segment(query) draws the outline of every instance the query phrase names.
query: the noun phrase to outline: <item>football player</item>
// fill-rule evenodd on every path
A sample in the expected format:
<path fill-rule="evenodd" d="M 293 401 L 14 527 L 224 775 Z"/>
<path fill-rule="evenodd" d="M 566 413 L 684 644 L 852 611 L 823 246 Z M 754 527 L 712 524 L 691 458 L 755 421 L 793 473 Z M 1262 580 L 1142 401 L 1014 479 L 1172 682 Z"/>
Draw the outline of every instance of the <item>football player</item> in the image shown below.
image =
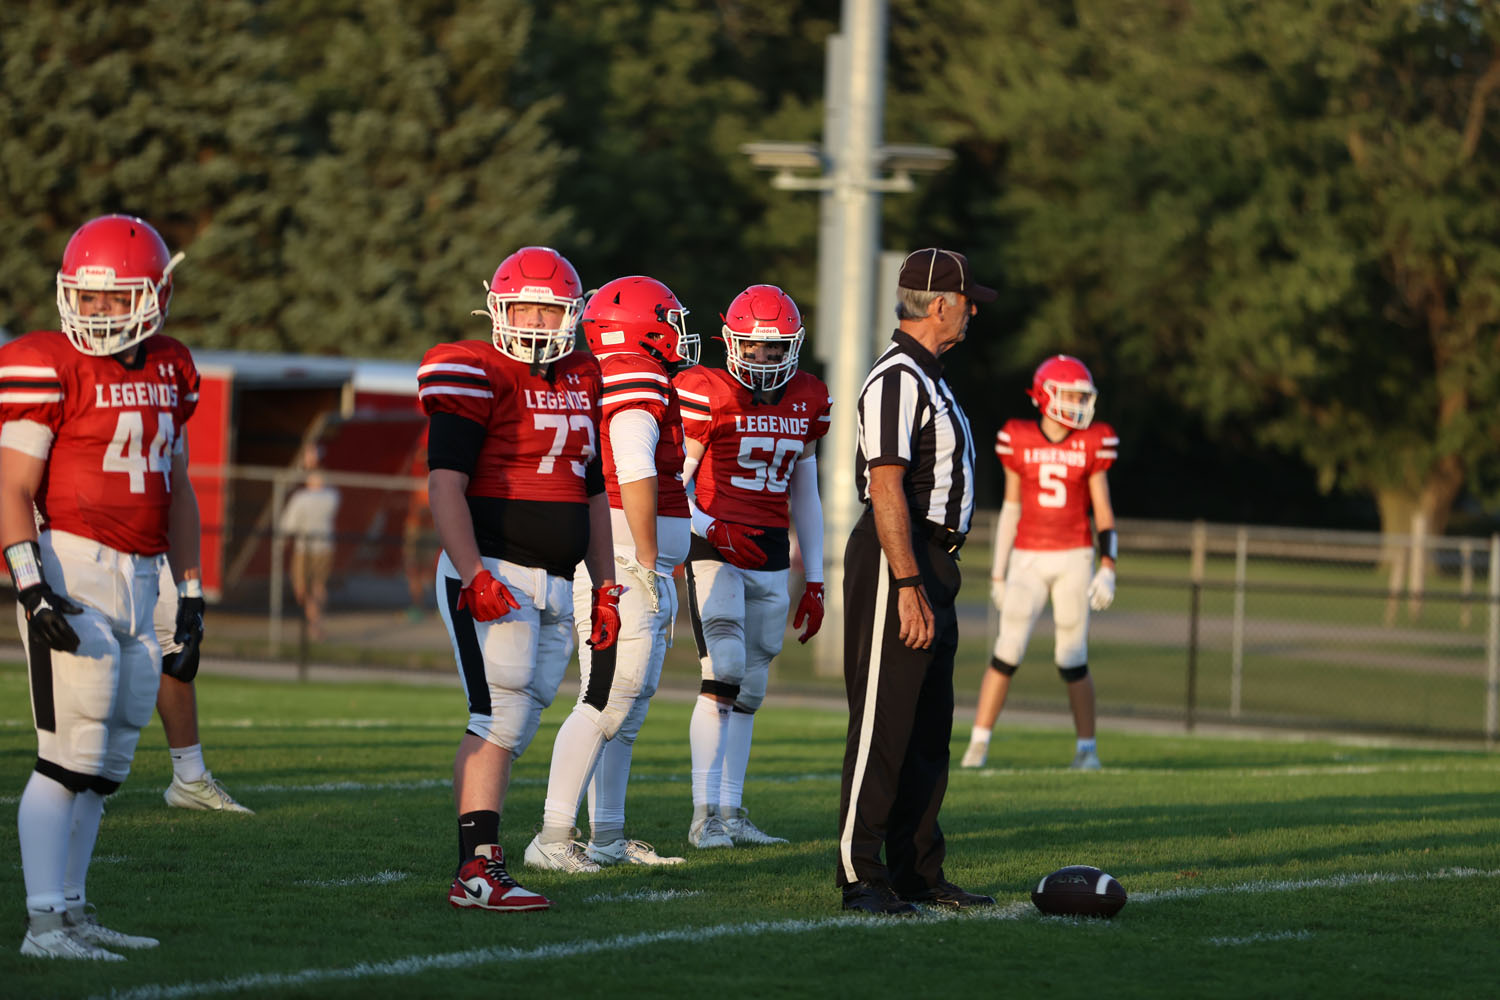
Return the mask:
<path fill-rule="evenodd" d="M 1117 457 L 1118 437 L 1109 425 L 1092 421 L 1098 395 L 1088 368 L 1075 357 L 1056 354 L 1037 367 L 1028 394 L 1042 415 L 1036 422 L 1012 418 L 997 433 L 996 452 L 1004 467 L 1005 495 L 996 530 L 991 596 L 1002 617 L 990 667 L 984 675 L 971 741 L 960 764 L 968 769 L 984 766 L 993 727 L 1006 699 L 1011 678 L 1021 662 L 1032 630 L 1050 595 L 1055 626 L 1055 662 L 1066 685 L 1077 738 L 1073 769 L 1099 770 L 1095 736 L 1095 693 L 1087 662 L 1088 613 L 1107 609 L 1114 598 L 1117 536 L 1106 473 Z M 1096 536 L 1100 560 L 1095 572 L 1091 544 Z M 1091 508 L 1095 531 L 1088 523 Z"/>
<path fill-rule="evenodd" d="M 153 624 L 164 560 L 180 580 L 174 640 L 195 646 L 201 640 L 203 599 L 199 566 L 199 512 L 188 474 L 184 427 L 198 404 L 199 376 L 187 347 L 160 332 L 172 294 L 172 272 L 184 255 L 172 255 L 156 230 L 140 218 L 109 214 L 84 224 L 68 241 L 56 282 L 61 331 L 34 331 L 0 347 L 0 542 L 15 587 L 38 745 L 36 763 L 19 802 L 18 824 L 28 916 L 22 954 L 50 958 L 120 961 L 117 950 L 155 947 L 155 938 L 125 934 L 99 925 L 86 899 L 85 882 L 106 799 L 129 774 L 139 736 L 157 698 L 163 659 Z"/>
<path fill-rule="evenodd" d="M 162 675 L 156 701 L 173 769 L 173 779 L 162 795 L 168 806 L 196 810 L 254 814 L 252 810 L 235 800 L 206 766 L 199 734 L 194 680 L 199 666 L 200 646 L 198 641 L 179 641 L 176 635 L 176 624 L 179 608 L 178 590 L 168 565 L 163 565 L 159 585 L 159 598 L 154 614 L 154 628 L 162 653 Z M 201 610 L 191 612 L 201 616 Z"/>
<path fill-rule="evenodd" d="M 603 864 L 681 864 L 682 857 L 662 857 L 648 844 L 625 836 L 625 794 L 633 748 L 660 677 L 678 599 L 671 574 L 687 555 L 690 529 L 682 475 L 684 434 L 672 376 L 682 362 L 696 356 L 695 339 L 685 330 L 686 311 L 666 284 L 642 275 L 609 281 L 590 297 L 583 313 L 583 331 L 603 373 L 602 451 L 617 563 L 624 569 L 620 640 L 610 649 L 580 647 L 580 696 L 555 738 L 541 830 L 526 848 L 528 866 L 576 873 L 598 871 Z M 586 782 L 592 835 L 586 847 L 576 841 L 576 819 Z M 592 567 L 579 575 L 579 589 L 597 572 Z"/>
<path fill-rule="evenodd" d="M 781 650 L 788 613 L 789 527 L 795 527 L 803 555 L 805 582 L 793 623 L 804 643 L 820 630 L 824 614 L 822 517 L 814 445 L 829 429 L 831 400 L 823 381 L 796 368 L 805 333 L 796 303 L 779 287 L 753 284 L 735 297 L 723 315 L 726 368 L 696 367 L 678 377 L 687 440 L 685 477 L 689 481 L 694 533 L 688 565 L 689 601 L 703 677 L 690 725 L 693 811 L 688 840 L 697 848 L 787 842 L 758 829 L 741 803 L 756 712 L 764 700 L 771 661 Z"/>
<path fill-rule="evenodd" d="M 592 356 L 572 350 L 582 303 L 582 285 L 572 265 L 551 247 L 524 247 L 502 261 L 487 286 L 486 312 L 493 328 L 490 340 L 440 344 L 428 350 L 418 371 L 419 401 L 428 416 L 428 494 L 442 551 L 435 577 L 438 610 L 449 633 L 468 703 L 469 720 L 454 762 L 454 786 L 459 832 L 459 867 L 447 897 L 452 906 L 505 912 L 547 909 L 549 900 L 520 886 L 507 871 L 498 831 L 514 761 L 525 752 L 562 679 L 573 645 L 575 565 L 585 560 L 594 584 L 588 641 L 603 650 L 613 643 L 619 627 L 609 514 L 597 452 L 601 386 L 598 364 Z"/>

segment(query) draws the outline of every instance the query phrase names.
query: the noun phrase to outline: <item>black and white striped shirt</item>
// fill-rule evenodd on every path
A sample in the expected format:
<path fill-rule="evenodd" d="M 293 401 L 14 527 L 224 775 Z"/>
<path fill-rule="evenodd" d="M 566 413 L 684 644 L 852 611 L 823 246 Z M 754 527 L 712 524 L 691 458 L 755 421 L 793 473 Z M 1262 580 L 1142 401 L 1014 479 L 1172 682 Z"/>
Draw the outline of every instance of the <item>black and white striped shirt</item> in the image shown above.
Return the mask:
<path fill-rule="evenodd" d="M 953 531 L 968 533 L 973 512 L 975 450 L 967 418 L 943 377 L 943 367 L 937 358 L 908 334 L 897 329 L 890 346 L 875 363 L 862 388 L 858 404 L 858 448 L 856 460 L 856 483 L 861 501 L 869 505 L 869 467 L 890 464 L 906 465 L 904 487 L 914 522 L 923 519 Z"/>

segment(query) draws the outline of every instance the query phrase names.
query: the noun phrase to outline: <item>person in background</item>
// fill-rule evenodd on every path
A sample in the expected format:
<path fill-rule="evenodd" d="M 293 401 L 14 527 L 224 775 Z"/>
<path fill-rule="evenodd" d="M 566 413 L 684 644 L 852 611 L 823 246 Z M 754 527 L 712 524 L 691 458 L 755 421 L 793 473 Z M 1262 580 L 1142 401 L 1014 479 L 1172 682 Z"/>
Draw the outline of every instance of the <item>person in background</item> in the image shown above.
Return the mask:
<path fill-rule="evenodd" d="M 1102 766 L 1097 753 L 1095 691 L 1088 665 L 1087 634 L 1090 612 L 1108 609 L 1114 597 L 1117 537 L 1107 475 L 1117 456 L 1118 437 L 1110 425 L 1093 421 L 1097 392 L 1088 368 L 1076 358 L 1059 354 L 1039 364 L 1027 393 L 1040 413 L 1038 421 L 1011 419 L 997 433 L 995 451 L 1005 469 L 1005 495 L 997 524 L 991 580 L 991 599 L 1002 618 L 989 669 L 984 673 L 974 727 L 961 766 L 976 769 L 986 762 L 992 732 L 1034 627 L 1050 596 L 1055 627 L 1054 661 L 1066 686 L 1077 739 L 1072 769 L 1097 771 Z M 1095 571 L 1092 549 L 1096 528 L 1100 567 Z"/>
<path fill-rule="evenodd" d="M 340 502 L 339 490 L 326 484 L 321 471 L 322 453 L 318 446 L 310 444 L 303 449 L 298 463 L 305 474 L 304 486 L 291 496 L 282 512 L 278 527 L 278 533 L 292 541 L 291 576 L 295 600 L 303 611 L 309 638 L 316 641 L 324 639 L 324 619 L 335 546 L 335 524 Z"/>

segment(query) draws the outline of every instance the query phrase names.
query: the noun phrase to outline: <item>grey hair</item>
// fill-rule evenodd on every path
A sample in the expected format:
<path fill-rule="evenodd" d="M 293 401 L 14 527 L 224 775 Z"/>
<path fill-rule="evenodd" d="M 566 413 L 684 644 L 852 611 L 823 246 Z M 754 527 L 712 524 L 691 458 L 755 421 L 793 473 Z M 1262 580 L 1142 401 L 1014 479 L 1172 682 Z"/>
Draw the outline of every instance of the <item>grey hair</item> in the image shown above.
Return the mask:
<path fill-rule="evenodd" d="M 950 291 L 930 291 L 897 287 L 898 301 L 895 312 L 898 320 L 914 320 L 926 318 L 932 301 L 941 296 L 949 306 L 957 307 L 959 293 Z"/>

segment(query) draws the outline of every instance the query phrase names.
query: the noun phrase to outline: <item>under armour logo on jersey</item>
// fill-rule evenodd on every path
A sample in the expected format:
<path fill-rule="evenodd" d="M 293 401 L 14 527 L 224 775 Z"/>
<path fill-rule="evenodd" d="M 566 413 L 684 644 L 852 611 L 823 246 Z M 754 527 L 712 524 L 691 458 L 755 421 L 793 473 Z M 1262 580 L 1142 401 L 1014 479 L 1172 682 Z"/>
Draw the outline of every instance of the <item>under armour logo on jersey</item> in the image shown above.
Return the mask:
<path fill-rule="evenodd" d="M 160 377 L 165 378 L 175 378 L 175 364 L 171 362 L 158 363 L 158 372 Z"/>
<path fill-rule="evenodd" d="M 798 412 L 804 412 L 807 408 L 806 402 L 794 402 L 791 407 L 792 410 Z"/>

